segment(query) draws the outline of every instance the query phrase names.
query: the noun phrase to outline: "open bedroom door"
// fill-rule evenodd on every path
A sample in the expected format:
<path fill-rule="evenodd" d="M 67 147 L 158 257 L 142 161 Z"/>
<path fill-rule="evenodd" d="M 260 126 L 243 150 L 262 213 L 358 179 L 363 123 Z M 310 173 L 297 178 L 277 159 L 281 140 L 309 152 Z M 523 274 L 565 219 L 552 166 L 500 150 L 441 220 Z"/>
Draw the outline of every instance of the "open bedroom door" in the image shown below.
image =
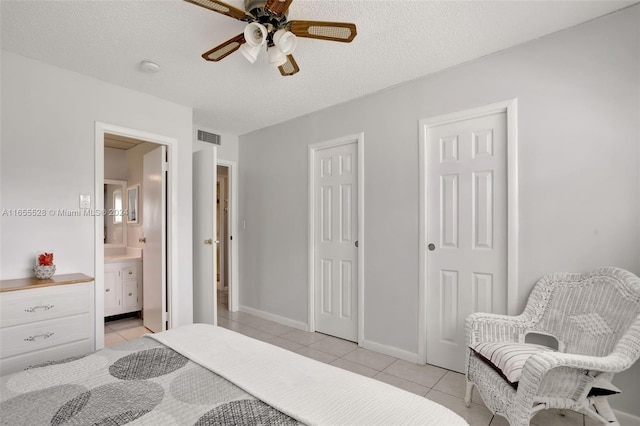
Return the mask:
<path fill-rule="evenodd" d="M 193 153 L 193 176 L 193 317 L 194 323 L 204 323 L 217 325 L 216 253 L 216 247 L 218 243 L 216 239 L 216 202 L 217 198 L 216 189 L 217 172 L 216 168 L 217 154 L 217 147 L 213 147 Z"/>

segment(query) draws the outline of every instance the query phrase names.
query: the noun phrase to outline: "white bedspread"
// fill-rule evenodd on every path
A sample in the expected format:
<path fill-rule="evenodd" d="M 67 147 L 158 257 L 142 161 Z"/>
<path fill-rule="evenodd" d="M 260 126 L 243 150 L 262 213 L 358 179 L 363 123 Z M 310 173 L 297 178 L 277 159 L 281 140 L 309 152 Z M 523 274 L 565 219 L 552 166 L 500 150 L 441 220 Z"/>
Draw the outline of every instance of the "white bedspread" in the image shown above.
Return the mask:
<path fill-rule="evenodd" d="M 220 327 L 201 324 L 194 324 L 149 336 L 232 382 L 252 395 L 284 413 L 307 425 L 432 425 L 445 426 L 468 425 L 463 419 L 445 407 L 424 398 L 372 379 L 316 361 L 292 352 Z"/>

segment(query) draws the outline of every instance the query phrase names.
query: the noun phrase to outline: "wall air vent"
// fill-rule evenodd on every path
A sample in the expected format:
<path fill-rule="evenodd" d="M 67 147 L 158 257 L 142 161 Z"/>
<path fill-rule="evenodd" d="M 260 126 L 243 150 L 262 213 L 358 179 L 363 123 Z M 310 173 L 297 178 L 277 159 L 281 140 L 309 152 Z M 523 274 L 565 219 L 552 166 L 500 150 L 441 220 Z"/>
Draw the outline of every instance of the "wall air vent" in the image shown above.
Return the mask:
<path fill-rule="evenodd" d="M 220 135 L 207 132 L 198 129 L 197 134 L 197 140 L 217 145 L 221 145 L 221 137 Z"/>

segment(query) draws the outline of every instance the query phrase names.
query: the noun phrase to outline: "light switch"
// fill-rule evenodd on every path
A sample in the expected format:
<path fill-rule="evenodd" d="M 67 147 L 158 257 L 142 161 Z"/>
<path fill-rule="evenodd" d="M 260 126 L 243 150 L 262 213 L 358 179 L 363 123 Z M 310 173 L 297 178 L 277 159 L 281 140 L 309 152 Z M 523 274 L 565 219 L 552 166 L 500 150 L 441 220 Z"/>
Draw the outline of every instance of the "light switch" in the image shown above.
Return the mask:
<path fill-rule="evenodd" d="M 80 197 L 80 208 L 83 209 L 90 209 L 91 207 L 91 198 L 89 194 L 85 195 L 81 194 Z"/>

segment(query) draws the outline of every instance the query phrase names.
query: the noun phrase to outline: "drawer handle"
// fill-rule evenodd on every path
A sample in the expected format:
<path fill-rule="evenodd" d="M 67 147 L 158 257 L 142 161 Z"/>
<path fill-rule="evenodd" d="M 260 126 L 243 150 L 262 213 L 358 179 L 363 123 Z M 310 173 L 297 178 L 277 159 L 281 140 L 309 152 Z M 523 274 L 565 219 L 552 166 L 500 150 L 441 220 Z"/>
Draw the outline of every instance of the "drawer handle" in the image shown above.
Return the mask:
<path fill-rule="evenodd" d="M 110 289 L 108 288 L 104 291 L 109 292 L 110 292 Z"/>
<path fill-rule="evenodd" d="M 41 305 L 39 306 L 32 307 L 25 309 L 25 313 L 26 312 L 32 313 L 36 311 L 35 310 L 39 309 L 43 309 L 46 311 L 50 309 L 54 308 L 54 305 Z"/>
<path fill-rule="evenodd" d="M 132 271 L 127 272 L 130 274 L 128 275 L 132 275 Z"/>
<path fill-rule="evenodd" d="M 132 293 L 129 293 L 128 296 L 132 296 Z"/>
<path fill-rule="evenodd" d="M 44 334 L 32 336 L 29 337 L 24 339 L 24 341 L 34 342 L 37 338 L 42 337 L 43 339 L 43 340 L 48 338 L 54 335 L 54 333 L 53 332 L 49 332 Z"/>

